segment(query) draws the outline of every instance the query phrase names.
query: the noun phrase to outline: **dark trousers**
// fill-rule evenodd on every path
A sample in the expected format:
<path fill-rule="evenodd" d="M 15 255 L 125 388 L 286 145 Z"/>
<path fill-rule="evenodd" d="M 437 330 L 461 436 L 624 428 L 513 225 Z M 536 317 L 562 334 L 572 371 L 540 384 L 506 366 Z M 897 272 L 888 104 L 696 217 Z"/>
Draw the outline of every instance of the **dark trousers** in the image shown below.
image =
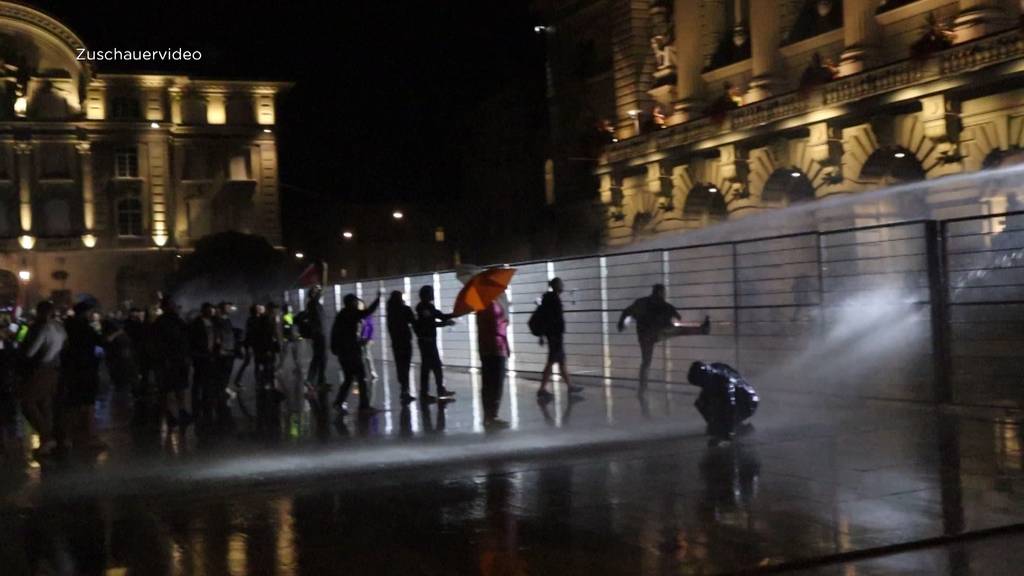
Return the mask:
<path fill-rule="evenodd" d="M 307 377 L 307 381 L 311 384 L 321 386 L 326 383 L 326 365 L 327 361 L 326 352 L 326 340 L 324 334 L 314 334 L 311 339 L 312 343 L 312 356 Z"/>
<path fill-rule="evenodd" d="M 506 356 L 483 356 L 481 360 L 482 402 L 485 419 L 493 419 L 497 418 L 503 391 L 506 372 Z"/>
<path fill-rule="evenodd" d="M 418 339 L 421 360 L 420 373 L 420 392 L 422 396 L 428 394 L 429 388 L 429 383 L 431 372 L 434 376 L 438 393 L 442 393 L 445 389 L 443 383 L 443 367 L 437 346 L 436 340 L 430 339 Z"/>
<path fill-rule="evenodd" d="M 215 368 L 214 361 L 208 357 L 193 357 L 193 377 L 191 393 L 192 405 L 192 410 L 198 414 L 205 415 L 212 409 L 211 395 L 213 384 L 216 380 Z"/>
<path fill-rule="evenodd" d="M 657 336 L 639 336 L 639 341 L 641 352 L 641 363 L 639 377 L 639 384 L 640 390 L 644 390 L 647 386 L 650 367 L 652 363 L 653 354 L 657 341 Z"/>
<path fill-rule="evenodd" d="M 410 389 L 409 377 L 413 352 L 411 342 L 393 342 L 392 348 L 394 356 L 398 381 L 403 394 L 408 394 Z"/>
<path fill-rule="evenodd" d="M 365 366 L 362 360 L 361 353 L 357 350 L 354 354 L 350 354 L 346 357 L 339 357 L 339 361 L 344 375 L 344 379 L 336 398 L 335 403 L 340 404 L 346 400 L 354 380 L 358 383 L 359 394 L 360 396 L 359 405 L 361 409 L 370 407 L 370 393 L 366 381 Z"/>

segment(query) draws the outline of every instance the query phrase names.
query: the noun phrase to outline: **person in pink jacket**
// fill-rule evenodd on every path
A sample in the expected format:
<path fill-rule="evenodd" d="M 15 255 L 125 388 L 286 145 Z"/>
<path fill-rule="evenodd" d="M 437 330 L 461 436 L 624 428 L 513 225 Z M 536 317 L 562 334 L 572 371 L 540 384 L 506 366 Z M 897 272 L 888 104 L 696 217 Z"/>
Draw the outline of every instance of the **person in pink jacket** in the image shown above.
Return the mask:
<path fill-rule="evenodd" d="M 509 320 L 505 307 L 496 299 L 486 308 L 476 314 L 478 338 L 478 348 L 481 360 L 482 401 L 484 413 L 484 426 L 488 429 L 499 429 L 508 428 L 508 423 L 499 419 L 498 414 L 503 390 L 509 352 L 507 333 Z"/>

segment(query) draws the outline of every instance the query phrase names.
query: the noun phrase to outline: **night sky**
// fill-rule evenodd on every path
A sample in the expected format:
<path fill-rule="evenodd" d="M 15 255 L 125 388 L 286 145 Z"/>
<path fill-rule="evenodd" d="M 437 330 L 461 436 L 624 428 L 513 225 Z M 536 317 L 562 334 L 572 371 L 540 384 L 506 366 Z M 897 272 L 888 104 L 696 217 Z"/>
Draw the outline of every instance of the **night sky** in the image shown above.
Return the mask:
<path fill-rule="evenodd" d="M 531 28 L 536 23 L 527 1 L 289 2 L 265 0 L 230 1 L 210 0 L 69 2 L 65 0 L 28 1 L 71 27 L 90 49 L 201 49 L 204 58 L 198 63 L 100 63 L 99 72 L 172 72 L 203 77 L 250 78 L 294 81 L 296 86 L 279 101 L 277 115 L 281 172 L 282 188 L 286 244 L 312 252 L 338 230 L 326 215 L 337 214 L 337 204 L 382 201 L 439 205 L 465 194 L 460 136 L 485 100 L 501 98 L 527 102 L 502 119 L 503 107 L 486 107 L 490 125 L 544 124 L 544 57 L 542 43 Z M 333 210 L 323 210 L 324 202 L 335 202 Z"/>

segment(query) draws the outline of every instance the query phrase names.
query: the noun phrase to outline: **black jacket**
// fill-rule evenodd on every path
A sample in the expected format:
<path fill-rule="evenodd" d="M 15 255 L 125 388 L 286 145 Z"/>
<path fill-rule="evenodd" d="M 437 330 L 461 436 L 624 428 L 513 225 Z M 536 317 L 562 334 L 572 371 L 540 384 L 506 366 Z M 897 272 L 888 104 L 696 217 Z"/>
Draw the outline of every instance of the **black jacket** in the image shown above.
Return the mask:
<path fill-rule="evenodd" d="M 331 351 L 337 356 L 344 358 L 361 354 L 361 345 L 359 337 L 360 323 L 363 319 L 373 314 L 379 306 L 380 301 L 378 297 L 373 303 L 364 310 L 345 308 L 338 312 L 333 325 L 331 335 Z"/>

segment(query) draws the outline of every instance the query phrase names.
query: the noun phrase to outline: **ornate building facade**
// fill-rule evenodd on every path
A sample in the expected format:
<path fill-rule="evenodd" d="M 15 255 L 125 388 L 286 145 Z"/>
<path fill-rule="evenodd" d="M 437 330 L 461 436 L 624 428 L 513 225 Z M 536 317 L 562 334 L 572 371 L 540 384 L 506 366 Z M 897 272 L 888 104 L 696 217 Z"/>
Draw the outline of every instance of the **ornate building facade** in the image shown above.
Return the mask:
<path fill-rule="evenodd" d="M 60 22 L 25 5 L 0 1 L 0 277 L 0 287 L 20 282 L 24 303 L 53 294 L 67 299 L 72 293 L 89 293 L 108 306 L 129 300 L 148 302 L 175 266 L 177 254 L 190 249 L 200 237 L 223 231 L 238 231 L 265 236 L 275 247 L 281 243 L 277 148 L 275 137 L 275 95 L 287 87 L 286 83 L 202 80 L 177 75 L 105 74 L 77 56 L 87 49 L 78 36 Z"/>
<path fill-rule="evenodd" d="M 549 94 L 553 119 L 551 162 L 554 168 L 553 185 L 565 197 L 601 199 L 606 243 L 617 246 L 660 233 L 693 228 L 799 202 L 861 192 L 897 182 L 924 180 L 991 167 L 1024 147 L 1024 42 L 1019 1 L 1015 0 L 552 0 L 540 4 L 547 25 L 537 27 L 549 46 Z M 961 202 L 957 209 L 991 214 L 1008 210 L 1005 202 Z M 933 215 L 950 199 L 929 199 Z"/>

